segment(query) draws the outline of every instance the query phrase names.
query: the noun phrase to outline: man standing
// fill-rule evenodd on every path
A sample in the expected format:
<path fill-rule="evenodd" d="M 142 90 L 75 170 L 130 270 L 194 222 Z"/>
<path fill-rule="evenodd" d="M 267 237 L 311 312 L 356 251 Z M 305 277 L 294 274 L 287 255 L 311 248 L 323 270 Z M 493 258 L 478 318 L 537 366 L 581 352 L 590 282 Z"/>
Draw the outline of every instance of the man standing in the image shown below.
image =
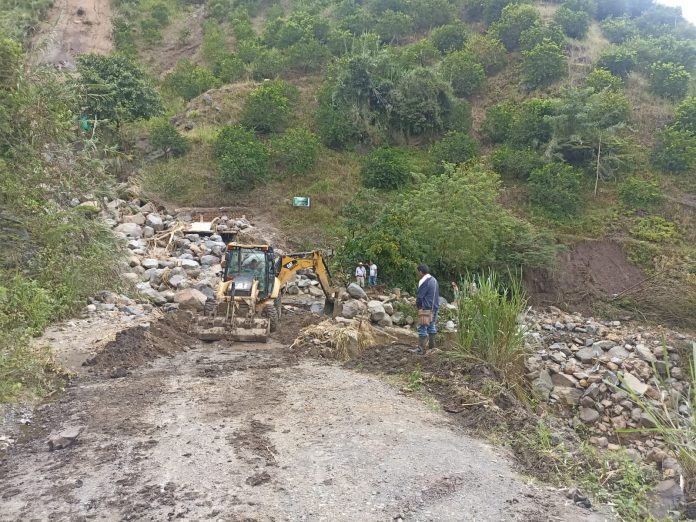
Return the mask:
<path fill-rule="evenodd" d="M 377 276 L 377 266 L 373 261 L 369 261 L 369 274 L 368 283 L 370 287 L 372 287 L 376 286 Z"/>
<path fill-rule="evenodd" d="M 357 284 L 362 288 L 364 288 L 365 284 L 366 269 L 365 268 L 362 262 L 360 262 L 356 269 L 355 274 Z"/>
<path fill-rule="evenodd" d="M 419 281 L 417 293 L 416 304 L 418 311 L 418 328 L 419 346 L 412 351 L 418 354 L 424 354 L 426 349 L 433 349 L 435 344 L 435 338 L 437 331 L 437 321 L 439 306 L 439 288 L 437 280 L 430 274 L 429 268 L 425 263 L 418 266 Z"/>

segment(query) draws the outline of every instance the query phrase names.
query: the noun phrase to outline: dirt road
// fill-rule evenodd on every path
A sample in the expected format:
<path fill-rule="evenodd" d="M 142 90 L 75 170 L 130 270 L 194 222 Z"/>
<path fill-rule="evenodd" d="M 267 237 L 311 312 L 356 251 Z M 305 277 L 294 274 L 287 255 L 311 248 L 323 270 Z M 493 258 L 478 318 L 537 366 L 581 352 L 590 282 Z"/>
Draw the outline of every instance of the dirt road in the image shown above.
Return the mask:
<path fill-rule="evenodd" d="M 526 485 L 504 457 L 486 445 L 461 433 L 441 414 L 374 377 L 295 356 L 278 340 L 265 344 L 224 345 L 191 343 L 146 364 L 114 375 L 105 363 L 109 358 L 98 359 L 91 370 L 78 378 L 59 400 L 42 408 L 31 434 L 0 463 L 0 520 L 258 520 L 498 520 L 591 520 L 592 513 L 568 504 L 559 493 Z M 46 442 L 51 433 L 79 425 L 85 429 L 72 447 L 50 452 Z M 121 337 L 119 350 L 141 345 L 143 328 Z"/>
<path fill-rule="evenodd" d="M 50 64 L 60 68 L 75 69 L 75 58 L 78 54 L 91 52 L 105 54 L 111 51 L 112 47 L 111 33 L 112 29 L 111 20 L 112 16 L 110 0 L 56 0 L 47 20 L 33 41 L 34 55 L 33 62 Z"/>

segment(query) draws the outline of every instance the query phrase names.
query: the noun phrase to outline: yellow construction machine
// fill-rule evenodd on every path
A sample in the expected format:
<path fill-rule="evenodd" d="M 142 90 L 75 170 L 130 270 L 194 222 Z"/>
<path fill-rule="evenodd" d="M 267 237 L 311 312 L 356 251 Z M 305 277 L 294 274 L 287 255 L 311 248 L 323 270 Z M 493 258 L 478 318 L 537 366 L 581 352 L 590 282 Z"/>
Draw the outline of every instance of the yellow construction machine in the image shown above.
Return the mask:
<path fill-rule="evenodd" d="M 194 335 L 205 341 L 228 340 L 266 342 L 270 333 L 278 328 L 282 312 L 281 300 L 288 283 L 297 271 L 307 269 L 313 270 L 325 295 L 324 313 L 332 316 L 335 300 L 335 291 L 331 284 L 331 276 L 323 253 L 319 250 L 275 256 L 272 246 L 239 244 L 234 242 L 228 244 L 223 264 L 222 280 L 217 289 L 215 299 L 207 302 L 203 316 L 193 323 Z"/>

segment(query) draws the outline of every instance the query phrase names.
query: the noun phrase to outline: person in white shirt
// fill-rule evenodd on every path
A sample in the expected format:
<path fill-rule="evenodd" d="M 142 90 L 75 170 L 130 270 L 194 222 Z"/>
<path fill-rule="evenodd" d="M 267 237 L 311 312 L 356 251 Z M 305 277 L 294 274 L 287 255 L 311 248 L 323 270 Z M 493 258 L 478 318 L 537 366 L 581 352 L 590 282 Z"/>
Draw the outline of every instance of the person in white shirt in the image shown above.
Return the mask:
<path fill-rule="evenodd" d="M 377 266 L 374 262 L 370 261 L 369 262 L 369 271 L 368 284 L 371 288 L 372 287 L 376 286 L 377 276 Z"/>
<path fill-rule="evenodd" d="M 362 262 L 360 262 L 355 271 L 355 275 L 357 284 L 362 288 L 364 288 L 365 284 L 366 269 Z"/>

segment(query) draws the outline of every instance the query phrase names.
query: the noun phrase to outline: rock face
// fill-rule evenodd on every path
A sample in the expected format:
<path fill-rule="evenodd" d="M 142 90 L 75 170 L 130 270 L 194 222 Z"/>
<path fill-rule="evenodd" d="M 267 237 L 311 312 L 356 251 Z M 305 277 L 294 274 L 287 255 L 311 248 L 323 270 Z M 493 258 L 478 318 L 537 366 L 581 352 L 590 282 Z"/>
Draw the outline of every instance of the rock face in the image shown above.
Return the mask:
<path fill-rule="evenodd" d="M 180 309 L 188 309 L 202 311 L 208 298 L 202 292 L 194 288 L 186 288 L 188 289 L 179 290 L 174 297 L 174 302 L 179 304 Z"/>

